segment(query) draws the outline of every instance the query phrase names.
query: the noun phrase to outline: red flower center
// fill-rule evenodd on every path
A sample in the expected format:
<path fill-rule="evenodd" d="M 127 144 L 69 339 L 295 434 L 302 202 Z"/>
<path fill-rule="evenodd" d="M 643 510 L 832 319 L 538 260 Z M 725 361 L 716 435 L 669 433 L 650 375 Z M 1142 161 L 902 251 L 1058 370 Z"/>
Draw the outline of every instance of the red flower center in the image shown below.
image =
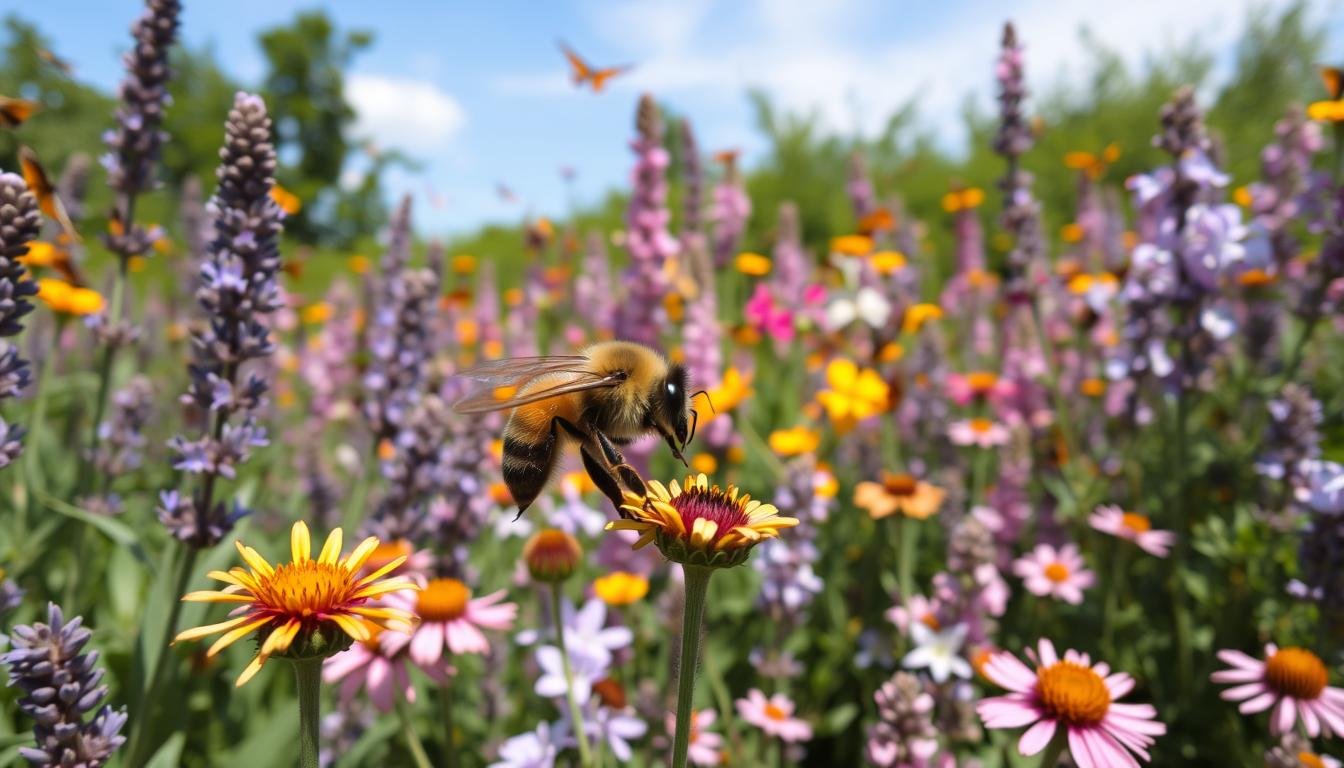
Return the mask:
<path fill-rule="evenodd" d="M 714 541 L 737 527 L 747 525 L 749 521 L 747 514 L 743 510 L 743 505 L 733 500 L 718 487 L 712 487 L 707 489 L 697 488 L 686 489 L 679 495 L 671 498 L 670 505 L 680 513 L 684 527 L 688 533 L 694 529 L 695 520 L 706 519 L 717 523 L 717 531 L 713 537 Z"/>
<path fill-rule="evenodd" d="M 1300 700 L 1313 700 L 1318 698 L 1328 683 L 1327 670 L 1319 657 L 1310 651 L 1301 648 L 1290 647 L 1280 649 L 1267 660 L 1265 667 L 1265 678 L 1267 683 L 1280 694 Z"/>
<path fill-rule="evenodd" d="M 1051 716 L 1069 725 L 1082 726 L 1095 725 L 1103 720 L 1108 711 L 1111 700 L 1109 692 L 1100 676 L 1090 668 L 1069 661 L 1059 661 L 1052 665 L 1038 670 L 1037 694 L 1041 705 Z"/>

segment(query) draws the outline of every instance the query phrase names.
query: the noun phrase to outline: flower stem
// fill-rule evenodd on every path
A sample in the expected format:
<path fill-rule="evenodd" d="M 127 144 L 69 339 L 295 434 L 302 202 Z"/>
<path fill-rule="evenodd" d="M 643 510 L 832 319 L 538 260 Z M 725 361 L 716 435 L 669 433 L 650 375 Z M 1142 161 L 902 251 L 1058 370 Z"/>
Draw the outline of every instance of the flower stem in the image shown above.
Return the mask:
<path fill-rule="evenodd" d="M 159 694 L 171 654 L 169 647 L 176 633 L 176 626 L 183 604 L 178 598 L 185 593 L 197 558 L 197 550 L 193 547 L 187 547 L 180 563 L 174 587 L 169 596 L 171 602 L 163 636 L 160 640 L 154 666 L 139 704 L 139 710 L 132 723 L 132 730 L 127 751 L 126 765 L 132 768 L 142 765 L 147 756 L 143 753 L 149 745 L 145 743 L 145 733 L 151 719 L 152 711 L 159 699 Z"/>
<path fill-rule="evenodd" d="M 399 694 L 395 699 L 395 707 L 402 729 L 402 733 L 413 760 L 417 768 L 432 768 L 432 765 L 417 734 L 411 719 L 407 702 Z"/>
<path fill-rule="evenodd" d="M 319 768 L 319 758 L 320 693 L 322 657 L 307 659 L 294 659 L 291 663 L 294 669 L 299 703 L 299 726 L 300 768 Z"/>
<path fill-rule="evenodd" d="M 445 757 L 447 768 L 457 768 L 459 763 L 455 737 L 454 698 L 451 673 L 439 688 L 441 707 L 443 712 L 445 735 Z"/>
<path fill-rule="evenodd" d="M 919 533 L 919 521 L 902 514 L 899 523 L 898 582 L 902 605 L 908 605 L 912 593 L 913 573 L 916 545 Z"/>
<path fill-rule="evenodd" d="M 701 566 L 683 565 L 685 593 L 679 666 L 676 725 L 673 747 L 672 768 L 684 768 L 687 764 L 694 688 L 698 662 L 701 629 L 709 580 L 713 572 L 710 568 Z"/>
<path fill-rule="evenodd" d="M 1066 746 L 1066 728 L 1060 727 L 1056 731 L 1054 736 L 1044 751 L 1040 764 L 1041 768 L 1057 768 L 1061 757 Z"/>
<path fill-rule="evenodd" d="M 558 650 L 559 649 L 566 686 L 566 695 L 575 739 L 579 753 L 579 765 L 583 768 L 588 768 L 591 764 L 591 753 L 581 708 L 574 691 L 573 678 L 565 641 L 561 609 L 560 588 L 559 584 L 553 584 L 550 591 L 552 615 L 556 630 Z"/>

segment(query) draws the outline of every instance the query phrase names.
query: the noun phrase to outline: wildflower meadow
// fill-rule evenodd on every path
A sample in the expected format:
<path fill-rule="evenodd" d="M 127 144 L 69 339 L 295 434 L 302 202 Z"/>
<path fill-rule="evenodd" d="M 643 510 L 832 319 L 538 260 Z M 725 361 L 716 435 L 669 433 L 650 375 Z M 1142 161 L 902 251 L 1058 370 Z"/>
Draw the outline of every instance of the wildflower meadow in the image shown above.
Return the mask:
<path fill-rule="evenodd" d="M 35 26 L 11 16 L 0 71 L 0 686 L 0 766 L 600 768 L 607 766 L 878 766 L 882 768 L 1199 766 L 1340 767 L 1344 749 L 1344 81 L 1309 5 L 1256 12 L 1229 62 L 1174 49 L 1137 70 L 1102 50 L 1084 92 L 1028 89 L 1036 30 L 1004 22 L 994 36 L 960 38 L 993 64 L 953 74 L 993 94 L 992 109 L 966 108 L 969 150 L 948 151 L 901 111 L 876 137 L 839 135 L 751 95 L 767 150 L 744 152 L 699 144 L 696 113 L 657 93 L 621 90 L 639 66 L 600 68 L 562 41 L 554 64 L 583 95 L 628 105 L 627 143 L 609 147 L 630 172 L 605 199 L 437 240 L 416 223 L 437 205 L 432 191 L 392 197 L 384 180 L 416 171 L 416 159 L 354 134 L 342 83 L 350 60 L 375 41 L 314 11 L 260 34 L 265 73 L 242 83 L 182 39 L 191 12 L 178 0 L 146 0 L 122 42 L 124 71 L 114 94 L 86 83 Z M 521 127 L 545 145 L 548 125 Z"/>

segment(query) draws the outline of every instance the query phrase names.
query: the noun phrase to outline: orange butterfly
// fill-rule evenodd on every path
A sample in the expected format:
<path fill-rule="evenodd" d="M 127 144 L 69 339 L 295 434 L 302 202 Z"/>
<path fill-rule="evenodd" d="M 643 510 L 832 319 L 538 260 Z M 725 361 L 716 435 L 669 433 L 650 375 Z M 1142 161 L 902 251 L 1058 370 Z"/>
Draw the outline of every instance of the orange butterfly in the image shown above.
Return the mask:
<path fill-rule="evenodd" d="M 1344 97 L 1344 71 L 1337 67 L 1323 66 L 1320 69 L 1321 78 L 1331 99 L 1337 101 Z"/>
<path fill-rule="evenodd" d="M 40 109 L 40 104 L 34 101 L 4 96 L 0 95 L 0 125 L 9 128 L 17 127 L 27 120 Z"/>
<path fill-rule="evenodd" d="M 40 210 L 48 217 L 57 221 L 67 236 L 76 241 L 80 240 L 73 224 L 49 177 L 31 148 L 21 145 L 19 153 L 20 164 L 25 182 L 38 201 Z"/>
<path fill-rule="evenodd" d="M 571 48 L 562 41 L 559 46 L 570 64 L 574 84 L 581 87 L 586 83 L 590 84 L 594 93 L 601 93 L 608 81 L 631 70 L 634 66 L 628 65 L 618 67 L 596 68 L 590 65 Z"/>
<path fill-rule="evenodd" d="M 891 211 L 884 207 L 878 207 L 860 219 L 858 228 L 861 233 L 868 235 L 878 232 L 889 231 L 895 228 L 895 218 Z"/>

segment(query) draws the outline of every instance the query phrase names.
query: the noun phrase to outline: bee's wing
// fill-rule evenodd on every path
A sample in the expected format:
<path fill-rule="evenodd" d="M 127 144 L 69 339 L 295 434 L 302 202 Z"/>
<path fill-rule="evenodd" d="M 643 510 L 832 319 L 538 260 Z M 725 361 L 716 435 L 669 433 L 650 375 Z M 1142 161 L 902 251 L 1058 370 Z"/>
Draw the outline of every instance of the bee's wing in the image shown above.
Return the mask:
<path fill-rule="evenodd" d="M 455 412 L 467 414 L 504 410 L 566 394 L 596 388 L 615 386 L 623 379 L 619 376 L 602 374 L 582 367 L 588 362 L 588 357 L 577 355 L 516 358 L 489 361 L 462 372 L 457 376 L 479 382 L 478 387 L 453 404 Z M 560 374 L 565 376 L 553 385 L 518 395 L 517 390 L 540 377 Z M 508 388 L 514 392 L 500 392 Z"/>

